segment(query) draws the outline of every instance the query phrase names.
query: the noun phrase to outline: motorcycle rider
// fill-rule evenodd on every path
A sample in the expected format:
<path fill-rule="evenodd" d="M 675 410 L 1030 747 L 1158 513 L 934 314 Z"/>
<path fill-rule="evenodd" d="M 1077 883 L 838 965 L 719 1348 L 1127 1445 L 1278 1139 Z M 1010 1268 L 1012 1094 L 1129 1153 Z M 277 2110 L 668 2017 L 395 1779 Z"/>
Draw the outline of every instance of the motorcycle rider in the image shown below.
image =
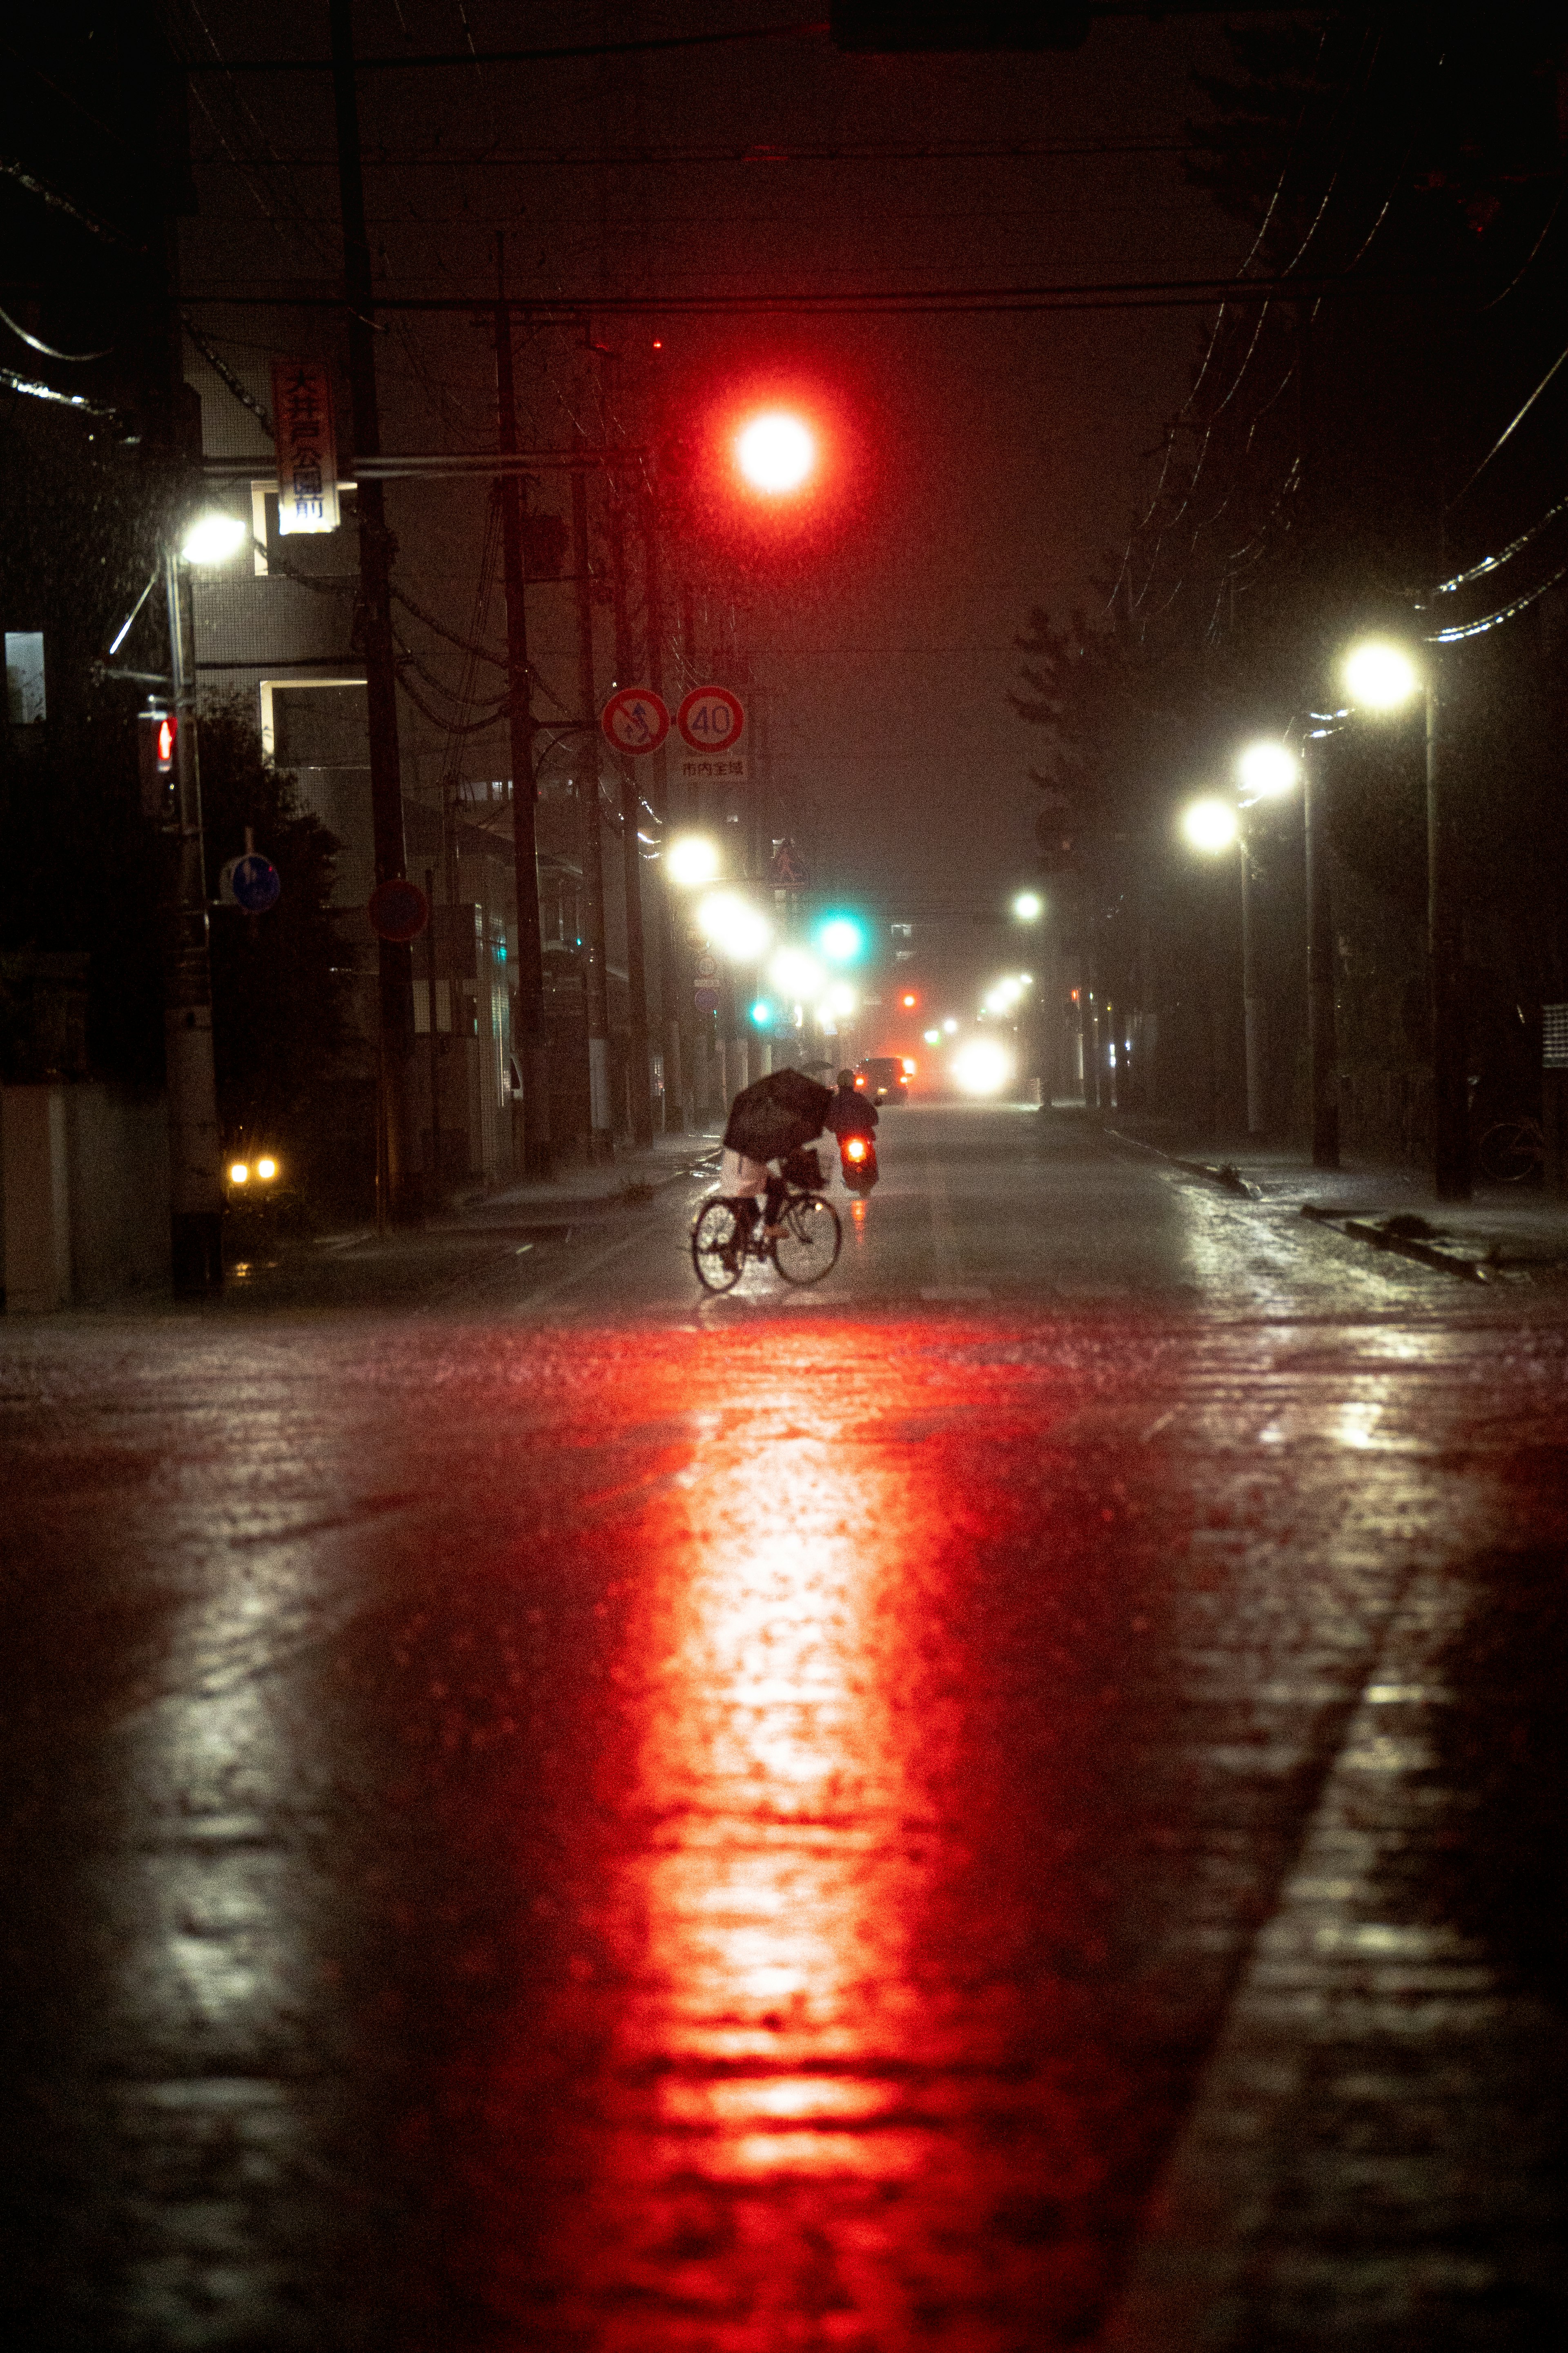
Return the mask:
<path fill-rule="evenodd" d="M 837 1090 L 826 1116 L 825 1125 L 836 1134 L 841 1145 L 847 1137 L 858 1134 L 873 1140 L 879 1123 L 879 1114 L 875 1106 L 856 1085 L 853 1072 L 846 1068 L 837 1073 Z"/>

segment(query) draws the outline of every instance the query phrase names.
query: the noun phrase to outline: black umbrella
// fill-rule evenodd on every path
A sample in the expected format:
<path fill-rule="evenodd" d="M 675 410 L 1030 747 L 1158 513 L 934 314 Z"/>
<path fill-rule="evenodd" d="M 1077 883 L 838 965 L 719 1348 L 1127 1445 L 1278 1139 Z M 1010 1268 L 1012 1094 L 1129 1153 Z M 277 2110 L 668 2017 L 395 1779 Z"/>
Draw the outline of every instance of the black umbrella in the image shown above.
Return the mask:
<path fill-rule="evenodd" d="M 762 1163 L 780 1156 L 808 1144 L 822 1134 L 834 1091 L 787 1067 L 766 1075 L 736 1094 L 722 1139 L 724 1146 Z"/>

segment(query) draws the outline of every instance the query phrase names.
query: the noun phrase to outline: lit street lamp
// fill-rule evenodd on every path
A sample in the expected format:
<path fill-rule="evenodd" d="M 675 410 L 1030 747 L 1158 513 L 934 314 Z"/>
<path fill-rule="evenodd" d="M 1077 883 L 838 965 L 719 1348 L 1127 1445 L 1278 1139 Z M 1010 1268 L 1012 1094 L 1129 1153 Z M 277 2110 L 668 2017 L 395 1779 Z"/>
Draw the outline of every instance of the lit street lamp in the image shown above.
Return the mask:
<path fill-rule="evenodd" d="M 1434 1178 L 1436 1197 L 1442 1201 L 1468 1200 L 1472 1189 L 1462 994 L 1461 932 L 1451 816 L 1442 791 L 1440 754 L 1440 700 L 1436 655 L 1421 661 L 1395 639 L 1373 638 L 1357 643 L 1345 656 L 1341 673 L 1352 708 L 1375 715 L 1395 715 L 1422 695 L 1425 704 L 1426 783 L 1427 840 L 1427 950 L 1433 1085 Z"/>
<path fill-rule="evenodd" d="M 213 1046 L 209 923 L 197 752 L 191 569 L 216 566 L 237 554 L 251 537 L 247 524 L 230 513 L 213 509 L 193 518 L 178 545 L 166 545 L 163 561 L 174 727 L 173 825 L 178 846 L 164 984 L 165 1061 L 170 1142 L 172 1277 L 176 1296 L 214 1295 L 223 1288 L 222 1223 L 224 1200 Z"/>

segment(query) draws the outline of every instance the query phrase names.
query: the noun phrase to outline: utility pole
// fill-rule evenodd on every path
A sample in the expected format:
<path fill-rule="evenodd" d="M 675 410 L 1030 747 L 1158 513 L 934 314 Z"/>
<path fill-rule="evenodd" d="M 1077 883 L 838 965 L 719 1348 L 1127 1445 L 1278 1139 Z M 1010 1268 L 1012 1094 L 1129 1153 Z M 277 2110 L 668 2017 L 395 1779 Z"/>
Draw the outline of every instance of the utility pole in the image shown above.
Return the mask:
<path fill-rule="evenodd" d="M 674 916 L 667 871 L 661 873 L 658 913 L 661 1005 L 666 1049 L 664 1103 L 666 1130 L 678 1133 L 684 1131 L 683 1046 L 680 1018 L 681 987 L 677 963 Z M 662 584 L 658 534 L 659 522 L 657 490 L 646 490 L 641 506 L 645 564 L 645 596 L 649 685 L 661 698 L 664 694 Z M 672 818 L 667 748 L 662 745 L 656 755 L 655 787 L 667 844 Z"/>
<path fill-rule="evenodd" d="M 177 1298 L 213 1296 L 223 1290 L 222 1203 L 213 1039 L 209 928 L 198 766 L 189 577 L 172 544 L 164 554 L 171 677 L 175 714 L 174 769 L 178 831 L 164 961 L 164 1029 L 171 1167 L 172 1287 Z"/>
<path fill-rule="evenodd" d="M 629 1040 L 630 1108 L 633 1140 L 637 1148 L 647 1149 L 652 1142 L 651 1100 L 639 829 L 640 792 L 632 758 L 625 754 L 618 755 L 629 1006 Z M 617 491 L 612 497 L 610 524 L 616 672 L 621 683 L 632 683 L 633 670 L 631 635 L 627 605 L 624 508 Z"/>
<path fill-rule="evenodd" d="M 390 565 L 395 544 L 386 528 L 383 484 L 361 476 L 358 495 L 361 616 L 366 677 L 374 871 L 376 883 L 406 878 L 395 656 L 390 611 Z M 372 271 L 365 222 L 350 0 L 330 0 L 330 21 L 338 150 L 349 367 L 356 457 L 378 457 L 381 449 L 374 342 Z M 416 1214 L 411 1099 L 415 1045 L 412 945 L 379 941 L 379 1163 L 386 1174 L 385 1207 L 395 1222 Z"/>
<path fill-rule="evenodd" d="M 1441 702 L 1436 647 L 1426 668 L 1426 769 L 1428 871 L 1428 953 L 1433 1050 L 1434 1175 L 1436 1198 L 1441 1201 L 1468 1201 L 1472 1195 L 1462 983 L 1462 926 L 1456 884 L 1453 828 L 1441 778 Z"/>
<path fill-rule="evenodd" d="M 542 944 L 539 904 L 531 689 L 527 643 L 526 582 L 522 537 L 523 485 L 515 471 L 500 476 L 507 636 L 508 710 L 517 919 L 516 1032 L 523 1077 L 522 1172 L 531 1176 L 548 1176 L 551 1158 L 550 1067 L 543 987 Z M 494 315 L 498 407 L 498 447 L 502 455 L 515 455 L 518 448 L 510 310 L 504 295 L 504 232 L 497 232 L 497 301 Z"/>
<path fill-rule="evenodd" d="M 1243 992 L 1247 1121 L 1248 1135 L 1261 1135 L 1267 1124 L 1264 1090 L 1266 1007 L 1262 993 L 1260 963 L 1253 900 L 1254 878 L 1250 852 L 1244 819 L 1238 839 L 1241 876 Z"/>
<path fill-rule="evenodd" d="M 1309 743 L 1302 751 L 1302 772 L 1308 934 L 1308 1017 L 1312 1166 L 1331 1170 L 1340 1167 L 1340 1148 L 1336 1029 L 1333 976 L 1333 940 L 1322 780 Z"/>
<path fill-rule="evenodd" d="M 587 1034 L 592 1160 L 604 1165 L 615 1159 L 609 1071 L 609 1030 L 600 797 L 600 737 L 595 675 L 594 634 L 586 472 L 582 465 L 574 468 L 571 478 L 573 543 L 578 643 L 578 696 L 584 730 L 578 787 L 583 828 L 585 942 L 584 988 Z"/>

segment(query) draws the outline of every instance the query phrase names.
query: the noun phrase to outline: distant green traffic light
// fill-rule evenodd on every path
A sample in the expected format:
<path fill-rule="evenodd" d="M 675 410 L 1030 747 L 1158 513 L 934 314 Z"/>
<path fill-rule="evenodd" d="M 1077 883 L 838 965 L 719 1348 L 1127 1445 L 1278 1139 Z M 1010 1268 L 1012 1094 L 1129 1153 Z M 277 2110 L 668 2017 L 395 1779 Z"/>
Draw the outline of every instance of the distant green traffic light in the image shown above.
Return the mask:
<path fill-rule="evenodd" d="M 775 1009 L 766 999 L 759 998 L 750 1008 L 750 1018 L 760 1028 L 771 1027 L 775 1019 Z"/>
<path fill-rule="evenodd" d="M 867 944 L 865 928 L 858 919 L 849 914 L 837 913 L 824 918 L 816 934 L 816 944 L 822 955 L 833 964 L 845 965 L 856 962 L 864 953 Z"/>

